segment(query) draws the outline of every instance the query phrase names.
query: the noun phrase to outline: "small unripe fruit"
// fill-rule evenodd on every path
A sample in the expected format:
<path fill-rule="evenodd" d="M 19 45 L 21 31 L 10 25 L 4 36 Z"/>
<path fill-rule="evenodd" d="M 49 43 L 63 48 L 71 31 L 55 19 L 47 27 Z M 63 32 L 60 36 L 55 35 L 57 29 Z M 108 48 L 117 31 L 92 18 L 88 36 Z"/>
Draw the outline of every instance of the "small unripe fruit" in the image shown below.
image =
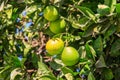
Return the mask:
<path fill-rule="evenodd" d="M 48 20 L 49 21 L 55 21 L 59 16 L 58 10 L 53 6 L 47 6 L 44 10 L 44 18 Z"/>
<path fill-rule="evenodd" d="M 57 39 L 50 39 L 46 44 L 46 49 L 49 55 L 54 55 L 61 54 L 63 50 L 64 46 L 64 42 L 59 38 L 55 38 Z"/>
<path fill-rule="evenodd" d="M 79 54 L 77 50 L 75 48 L 71 47 L 65 47 L 62 53 L 61 58 L 63 63 L 67 66 L 72 66 L 76 64 L 79 60 Z"/>
<path fill-rule="evenodd" d="M 50 22 L 50 30 L 55 34 L 61 33 L 61 32 L 65 31 L 65 29 L 66 23 L 64 19 L 60 19 L 52 22 Z"/>

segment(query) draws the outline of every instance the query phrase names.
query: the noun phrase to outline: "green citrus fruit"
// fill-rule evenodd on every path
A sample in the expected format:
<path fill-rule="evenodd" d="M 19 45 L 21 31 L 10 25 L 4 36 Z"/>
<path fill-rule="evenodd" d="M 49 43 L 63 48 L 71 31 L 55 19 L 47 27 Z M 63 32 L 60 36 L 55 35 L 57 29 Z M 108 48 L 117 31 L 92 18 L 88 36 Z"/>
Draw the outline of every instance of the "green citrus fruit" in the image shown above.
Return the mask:
<path fill-rule="evenodd" d="M 60 19 L 52 22 L 50 22 L 50 29 L 53 33 L 57 34 L 63 32 L 65 29 L 66 23 L 64 19 Z"/>
<path fill-rule="evenodd" d="M 49 21 L 55 21 L 59 16 L 58 10 L 53 6 L 48 6 L 44 9 L 43 13 L 44 11 L 44 18 L 48 20 Z"/>
<path fill-rule="evenodd" d="M 77 50 L 75 48 L 71 47 L 65 47 L 63 50 L 61 57 L 63 63 L 67 66 L 71 66 L 76 64 L 79 60 L 79 54 Z"/>
<path fill-rule="evenodd" d="M 46 49 L 49 55 L 54 55 L 61 54 L 64 48 L 64 42 L 59 38 L 55 38 L 57 39 L 50 39 L 46 44 Z"/>

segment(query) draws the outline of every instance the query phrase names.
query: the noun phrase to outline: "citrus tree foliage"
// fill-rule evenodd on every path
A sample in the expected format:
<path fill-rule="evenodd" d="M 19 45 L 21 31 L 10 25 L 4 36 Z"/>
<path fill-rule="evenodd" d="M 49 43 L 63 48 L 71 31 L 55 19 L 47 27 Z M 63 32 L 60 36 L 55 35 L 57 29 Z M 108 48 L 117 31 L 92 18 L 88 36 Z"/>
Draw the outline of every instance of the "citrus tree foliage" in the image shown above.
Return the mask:
<path fill-rule="evenodd" d="M 0 0 L 0 79 L 7 80 L 119 80 L 120 78 L 120 5 L 119 0 L 62 0 Z M 54 39 L 59 38 L 63 40 L 65 47 L 70 46 L 76 49 L 74 53 L 79 53 L 79 59 L 77 63 L 71 66 L 65 65 L 61 59 L 61 54 L 53 55 L 49 55 L 46 49 L 46 44 L 49 39 Z M 45 8 L 48 6 L 53 6 L 55 11 L 58 11 L 58 15 L 54 19 L 54 15 L 50 14 L 45 17 L 46 13 Z M 62 57 L 66 58 L 66 55 L 62 55 Z M 57 45 L 56 47 L 60 46 L 59 42 Z M 69 62 L 70 65 L 75 62 Z M 59 30 L 63 27 L 64 30 Z M 50 20 L 46 19 L 49 18 Z M 68 52 L 70 51 L 65 51 Z"/>

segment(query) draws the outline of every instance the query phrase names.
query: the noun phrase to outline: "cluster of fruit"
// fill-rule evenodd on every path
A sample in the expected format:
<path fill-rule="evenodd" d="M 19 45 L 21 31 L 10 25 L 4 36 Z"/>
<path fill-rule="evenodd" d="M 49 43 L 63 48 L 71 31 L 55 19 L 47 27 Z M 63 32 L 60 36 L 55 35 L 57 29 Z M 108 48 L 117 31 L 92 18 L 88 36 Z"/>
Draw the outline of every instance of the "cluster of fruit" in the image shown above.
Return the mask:
<path fill-rule="evenodd" d="M 64 44 L 64 41 L 62 39 L 58 38 L 53 38 L 55 39 L 50 39 L 46 44 L 46 49 L 49 55 L 53 56 L 54 55 L 61 55 L 61 59 L 63 63 L 67 66 L 72 66 L 76 64 L 77 62 L 78 64 L 79 59 L 79 55 L 78 51 L 74 48 L 70 46 L 67 46 L 67 48 Z M 52 6 L 47 6 L 44 10 L 44 18 L 49 21 L 50 21 L 50 25 L 49 27 L 52 33 L 53 32 L 55 34 L 57 34 L 63 32 L 65 29 L 66 23 L 64 19 L 60 19 L 59 17 L 59 13 L 56 7 Z"/>
<path fill-rule="evenodd" d="M 46 49 L 48 53 L 49 54 L 53 56 L 54 55 L 59 55 L 60 54 L 61 55 L 61 59 L 63 63 L 67 66 L 71 66 L 76 64 L 77 62 L 78 64 L 79 59 L 79 55 L 78 51 L 74 48 L 70 46 L 65 47 L 64 44 L 63 40 L 60 39 L 60 38 L 56 38 L 54 39 L 50 39 L 46 44 Z"/>
<path fill-rule="evenodd" d="M 63 32 L 65 29 L 66 23 L 64 19 L 60 19 L 59 17 L 59 13 L 56 7 L 52 6 L 47 6 L 44 10 L 44 18 L 49 21 L 50 21 L 50 27 L 49 27 L 51 31 L 55 34 L 57 34 Z"/>

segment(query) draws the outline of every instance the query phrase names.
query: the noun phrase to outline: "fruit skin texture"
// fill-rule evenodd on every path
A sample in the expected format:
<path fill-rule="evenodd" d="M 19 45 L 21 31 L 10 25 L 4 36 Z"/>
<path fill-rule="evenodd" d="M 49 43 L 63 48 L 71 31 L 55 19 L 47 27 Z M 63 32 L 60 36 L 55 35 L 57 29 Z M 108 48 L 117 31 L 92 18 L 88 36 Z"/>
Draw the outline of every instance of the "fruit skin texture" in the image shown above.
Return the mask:
<path fill-rule="evenodd" d="M 59 14 L 57 10 L 54 6 L 48 6 L 44 9 L 43 13 L 44 11 L 44 18 L 48 20 L 49 21 L 55 21 L 59 16 Z"/>
<path fill-rule="evenodd" d="M 75 48 L 71 47 L 65 47 L 62 53 L 61 58 L 63 63 L 67 66 L 72 66 L 76 64 L 79 60 L 79 54 Z"/>
<path fill-rule="evenodd" d="M 57 34 L 63 32 L 65 29 L 66 23 L 64 19 L 61 19 L 54 21 L 50 23 L 50 30 L 55 34 Z"/>
<path fill-rule="evenodd" d="M 46 49 L 49 55 L 54 55 L 61 54 L 64 48 L 64 42 L 59 38 L 55 38 L 57 39 L 50 39 L 46 44 Z"/>

